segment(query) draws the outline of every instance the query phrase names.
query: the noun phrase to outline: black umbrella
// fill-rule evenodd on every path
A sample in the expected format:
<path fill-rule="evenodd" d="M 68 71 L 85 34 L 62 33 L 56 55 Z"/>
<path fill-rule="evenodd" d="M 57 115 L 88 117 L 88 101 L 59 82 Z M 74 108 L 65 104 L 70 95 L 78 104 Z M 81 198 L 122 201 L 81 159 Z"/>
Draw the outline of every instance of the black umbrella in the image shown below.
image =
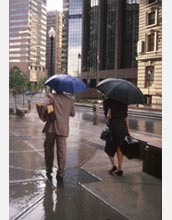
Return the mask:
<path fill-rule="evenodd" d="M 131 104 L 144 104 L 144 96 L 140 89 L 132 83 L 126 80 L 120 79 L 109 78 L 101 81 L 96 87 L 96 89 L 102 92 L 105 96 L 128 105 Z"/>

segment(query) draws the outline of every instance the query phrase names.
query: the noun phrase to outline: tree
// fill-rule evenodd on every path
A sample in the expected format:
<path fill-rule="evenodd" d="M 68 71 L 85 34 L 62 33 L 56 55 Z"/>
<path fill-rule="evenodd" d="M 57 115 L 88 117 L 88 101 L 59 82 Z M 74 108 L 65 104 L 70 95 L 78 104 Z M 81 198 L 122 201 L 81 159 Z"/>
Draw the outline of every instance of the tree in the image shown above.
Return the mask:
<path fill-rule="evenodd" d="M 21 71 L 17 66 L 15 66 L 10 70 L 9 79 L 9 87 L 12 91 L 12 93 L 15 99 L 15 111 L 17 107 L 16 97 L 17 93 L 22 91 L 24 96 L 24 91 L 26 88 L 28 84 L 28 80 L 27 78 Z"/>
<path fill-rule="evenodd" d="M 38 90 L 43 90 L 45 87 L 45 82 L 47 79 L 47 77 L 44 77 L 40 78 L 40 80 L 38 82 L 37 86 Z"/>

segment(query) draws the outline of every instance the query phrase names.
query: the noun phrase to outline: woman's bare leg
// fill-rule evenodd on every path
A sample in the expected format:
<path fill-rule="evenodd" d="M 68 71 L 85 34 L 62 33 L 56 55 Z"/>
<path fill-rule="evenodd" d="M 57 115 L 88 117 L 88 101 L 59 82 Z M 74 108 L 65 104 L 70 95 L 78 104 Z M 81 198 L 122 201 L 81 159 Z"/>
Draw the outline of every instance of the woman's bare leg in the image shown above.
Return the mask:
<path fill-rule="evenodd" d="M 118 165 L 118 170 L 122 170 L 123 160 L 123 154 L 120 148 L 118 146 L 117 151 Z"/>
<path fill-rule="evenodd" d="M 114 157 L 109 156 L 110 162 L 111 160 L 112 167 L 116 166 L 115 165 L 115 162 Z"/>
<path fill-rule="evenodd" d="M 115 166 L 115 162 L 114 157 L 109 156 L 109 158 L 111 162 L 112 166 L 111 170 L 109 170 L 109 174 L 112 175 L 113 175 L 113 172 L 116 171 L 117 167 Z"/>

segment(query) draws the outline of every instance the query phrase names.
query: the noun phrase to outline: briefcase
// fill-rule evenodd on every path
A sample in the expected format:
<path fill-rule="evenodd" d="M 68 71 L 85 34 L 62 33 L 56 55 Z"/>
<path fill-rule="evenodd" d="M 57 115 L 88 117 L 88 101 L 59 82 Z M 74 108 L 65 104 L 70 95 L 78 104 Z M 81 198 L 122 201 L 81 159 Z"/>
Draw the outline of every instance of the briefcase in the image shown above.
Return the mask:
<path fill-rule="evenodd" d="M 131 136 L 127 135 L 124 139 L 124 141 L 121 147 L 122 153 L 129 159 L 139 158 L 139 150 L 140 152 L 139 146 L 140 142 L 138 140 Z"/>

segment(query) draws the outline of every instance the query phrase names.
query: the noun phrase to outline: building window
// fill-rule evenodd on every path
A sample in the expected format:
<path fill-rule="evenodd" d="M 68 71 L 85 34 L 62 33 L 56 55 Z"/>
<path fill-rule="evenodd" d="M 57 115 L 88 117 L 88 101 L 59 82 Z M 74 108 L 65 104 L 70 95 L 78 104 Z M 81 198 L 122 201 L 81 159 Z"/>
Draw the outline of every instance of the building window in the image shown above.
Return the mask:
<path fill-rule="evenodd" d="M 148 46 L 147 51 L 149 52 L 150 51 L 154 51 L 154 42 L 155 44 L 154 39 L 154 33 L 149 35 L 148 36 Z"/>
<path fill-rule="evenodd" d="M 91 0 L 91 7 L 98 6 L 98 0 Z"/>
<path fill-rule="evenodd" d="M 145 88 L 149 88 L 151 85 L 152 87 L 152 85 L 154 81 L 154 66 L 147 66 L 145 70 Z"/>
<path fill-rule="evenodd" d="M 157 33 L 156 32 L 152 32 L 154 33 L 147 34 L 146 39 L 146 50 L 147 52 L 151 52 L 156 51 L 156 45 Z"/>
<path fill-rule="evenodd" d="M 147 12 L 146 17 L 146 25 L 149 26 L 157 25 L 157 10 L 155 10 L 153 11 Z"/>
<path fill-rule="evenodd" d="M 153 12 L 148 13 L 148 22 L 147 20 L 148 24 L 146 25 L 150 25 L 155 24 L 155 11 Z"/>
<path fill-rule="evenodd" d="M 157 0 L 147 0 L 147 4 L 150 4 L 157 3 Z"/>

